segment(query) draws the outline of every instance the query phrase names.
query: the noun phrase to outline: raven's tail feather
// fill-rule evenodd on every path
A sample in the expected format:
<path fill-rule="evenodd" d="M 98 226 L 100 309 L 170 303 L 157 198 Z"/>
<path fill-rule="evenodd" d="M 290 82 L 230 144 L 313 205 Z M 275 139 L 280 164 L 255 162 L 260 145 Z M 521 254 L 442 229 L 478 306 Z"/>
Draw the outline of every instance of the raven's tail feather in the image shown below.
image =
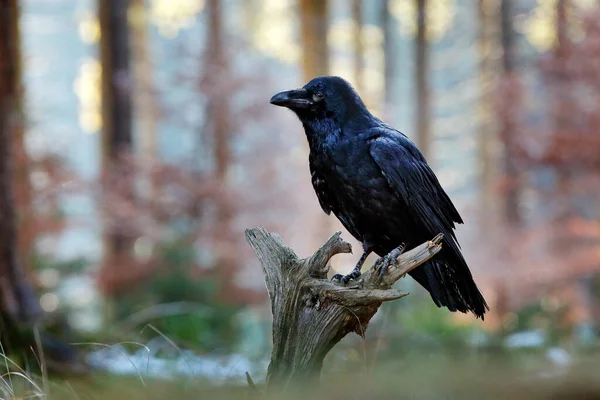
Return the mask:
<path fill-rule="evenodd" d="M 452 249 L 444 249 L 434 259 L 417 268 L 409 273 L 416 281 L 429 291 L 433 300 L 438 307 L 446 306 L 450 311 L 471 312 L 483 320 L 485 312 L 490 309 L 474 281 L 465 261 L 460 253 L 452 251 Z"/>

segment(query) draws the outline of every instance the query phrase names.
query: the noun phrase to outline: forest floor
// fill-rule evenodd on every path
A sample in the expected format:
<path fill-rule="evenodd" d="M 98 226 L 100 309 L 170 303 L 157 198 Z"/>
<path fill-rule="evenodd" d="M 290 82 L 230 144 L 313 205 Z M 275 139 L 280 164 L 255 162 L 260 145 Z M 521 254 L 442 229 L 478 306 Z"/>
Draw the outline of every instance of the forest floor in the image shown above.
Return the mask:
<path fill-rule="evenodd" d="M 550 360 L 540 352 L 518 351 L 509 356 L 488 354 L 462 356 L 458 353 L 451 357 L 434 354 L 415 356 L 396 362 L 392 361 L 378 362 L 375 369 L 358 360 L 345 363 L 342 368 L 332 368 L 326 364 L 320 384 L 294 387 L 270 397 L 278 400 L 311 399 L 437 399 L 600 399 L 600 355 L 594 351 L 579 353 L 570 363 L 562 365 Z M 32 390 L 31 385 L 18 376 L 12 376 L 14 396 L 8 398 L 91 399 L 131 400 L 186 399 L 237 399 L 260 398 L 255 396 L 263 390 L 258 381 L 256 390 L 244 385 L 216 385 L 206 380 L 190 378 L 178 380 L 121 376 L 96 372 L 80 378 L 51 379 L 44 384 L 36 379 L 40 391 Z"/>

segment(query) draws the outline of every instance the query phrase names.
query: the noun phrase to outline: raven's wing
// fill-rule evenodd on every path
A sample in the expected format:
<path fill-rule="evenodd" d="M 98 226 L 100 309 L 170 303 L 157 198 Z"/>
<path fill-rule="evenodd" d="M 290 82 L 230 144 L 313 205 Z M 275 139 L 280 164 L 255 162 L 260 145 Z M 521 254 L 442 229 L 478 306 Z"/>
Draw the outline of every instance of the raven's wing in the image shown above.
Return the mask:
<path fill-rule="evenodd" d="M 391 187 L 406 205 L 413 216 L 424 224 L 430 235 L 435 235 L 441 232 L 448 238 L 455 238 L 453 229 L 456 223 L 463 223 L 462 219 L 450 199 L 441 186 L 437 178 L 417 148 L 405 137 L 399 135 L 395 136 L 379 136 L 371 141 L 370 153 Z"/>
<path fill-rule="evenodd" d="M 411 276 L 427 289 L 438 306 L 445 306 L 454 311 L 458 310 L 464 312 L 469 310 L 482 318 L 488 307 L 474 281 L 460 250 L 454 231 L 455 223 L 463 223 L 461 217 L 416 146 L 405 137 L 398 134 L 381 134 L 371 139 L 370 155 L 379 167 L 388 184 L 407 208 L 419 228 L 415 234 L 420 236 L 427 234 L 421 240 L 432 237 L 440 232 L 445 236 L 442 252 L 424 265 L 412 271 Z"/>

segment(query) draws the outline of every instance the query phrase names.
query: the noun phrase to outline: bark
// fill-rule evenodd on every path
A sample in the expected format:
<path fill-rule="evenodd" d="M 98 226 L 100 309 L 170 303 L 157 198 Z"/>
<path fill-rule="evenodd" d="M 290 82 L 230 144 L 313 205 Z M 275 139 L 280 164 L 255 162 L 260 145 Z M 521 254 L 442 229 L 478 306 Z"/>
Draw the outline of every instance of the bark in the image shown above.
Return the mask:
<path fill-rule="evenodd" d="M 428 83 L 429 69 L 429 53 L 427 37 L 426 12 L 427 0 L 415 0 L 417 8 L 417 33 L 415 45 L 416 55 L 416 86 L 417 108 L 417 124 L 416 128 L 417 138 L 417 144 L 426 159 L 430 160 L 431 156 L 430 152 L 431 144 L 430 119 L 431 119 L 430 110 L 429 81 Z"/>
<path fill-rule="evenodd" d="M 246 238 L 261 263 L 270 299 L 273 316 L 273 348 L 266 380 L 267 388 L 282 388 L 294 382 L 318 379 L 326 354 L 348 333 L 355 332 L 364 338 L 368 324 L 383 302 L 396 300 L 408 294 L 390 287 L 408 272 L 422 264 L 441 250 L 441 235 L 401 255 L 380 280 L 373 267 L 356 281 L 346 286 L 342 286 L 327 279 L 329 259 L 338 253 L 351 253 L 351 246 L 341 238 L 341 231 L 334 234 L 324 245 L 308 258 L 300 259 L 282 240 L 277 234 L 267 232 L 263 227 L 246 230 Z"/>

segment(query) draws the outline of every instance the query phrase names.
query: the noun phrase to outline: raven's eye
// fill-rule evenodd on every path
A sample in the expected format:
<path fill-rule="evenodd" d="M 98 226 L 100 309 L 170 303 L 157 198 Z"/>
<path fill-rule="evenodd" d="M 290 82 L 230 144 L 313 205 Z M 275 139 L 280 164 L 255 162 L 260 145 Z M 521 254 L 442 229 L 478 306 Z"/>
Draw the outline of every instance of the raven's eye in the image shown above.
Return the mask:
<path fill-rule="evenodd" d="M 320 92 L 315 92 L 312 97 L 313 99 L 313 101 L 318 102 L 324 99 L 324 94 Z"/>

